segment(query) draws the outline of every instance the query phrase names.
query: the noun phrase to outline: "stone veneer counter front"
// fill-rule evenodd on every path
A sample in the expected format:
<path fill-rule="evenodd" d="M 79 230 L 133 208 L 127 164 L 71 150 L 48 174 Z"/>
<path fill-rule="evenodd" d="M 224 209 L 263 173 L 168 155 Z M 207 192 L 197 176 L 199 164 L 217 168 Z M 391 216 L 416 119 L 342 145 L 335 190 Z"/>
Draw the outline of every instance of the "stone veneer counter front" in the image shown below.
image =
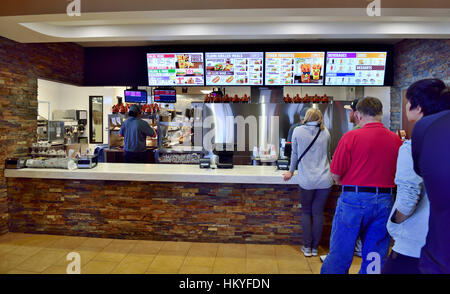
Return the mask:
<path fill-rule="evenodd" d="M 130 164 L 109 164 L 103 163 L 90 170 L 28 169 L 6 170 L 9 217 L 8 222 L 9 231 L 16 232 L 135 239 L 182 241 L 282 244 L 301 244 L 302 236 L 300 200 L 295 176 L 288 182 L 284 182 L 282 176 L 283 171 L 277 171 L 274 166 L 236 166 L 232 169 L 219 169 L 211 170 L 201 169 L 196 165 Z M 335 185 L 330 196 L 325 210 L 324 243 L 328 241 L 332 218 L 339 190 Z"/>

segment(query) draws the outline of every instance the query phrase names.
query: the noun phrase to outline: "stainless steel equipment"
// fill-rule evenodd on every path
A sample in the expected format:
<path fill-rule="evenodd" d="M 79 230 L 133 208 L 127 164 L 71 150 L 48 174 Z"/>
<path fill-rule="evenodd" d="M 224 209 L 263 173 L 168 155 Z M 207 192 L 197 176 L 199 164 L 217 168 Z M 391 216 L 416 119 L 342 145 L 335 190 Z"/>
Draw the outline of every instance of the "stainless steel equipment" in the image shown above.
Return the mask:
<path fill-rule="evenodd" d="M 49 131 L 48 129 L 49 134 L 49 138 L 50 142 L 55 143 L 64 143 L 64 122 L 62 121 L 50 121 L 49 124 Z"/>
<path fill-rule="evenodd" d="M 284 103 L 282 93 L 278 88 L 273 89 L 261 88 L 259 94 L 252 91 L 252 103 L 248 104 L 216 103 L 205 103 L 203 109 L 203 131 L 202 135 L 204 152 L 210 152 L 215 144 L 226 143 L 236 146 L 235 151 L 239 151 L 243 155 L 251 157 L 251 153 L 254 147 L 267 149 L 273 145 L 279 158 L 280 140 L 287 137 L 289 129 L 293 124 L 301 121 L 309 108 L 318 108 L 324 115 L 324 124 L 331 133 L 331 146 L 330 151 L 332 155 L 340 139 L 344 133 L 352 129 L 352 125 L 349 121 L 348 114 L 344 107 L 351 101 L 334 101 L 332 96 L 329 103 Z"/>
<path fill-rule="evenodd" d="M 87 140 L 87 134 L 86 130 L 87 120 L 87 110 L 79 110 L 71 109 L 69 110 L 57 110 L 53 111 L 52 115 L 54 120 L 63 121 L 64 123 L 64 140 L 66 144 L 72 144 Z"/>

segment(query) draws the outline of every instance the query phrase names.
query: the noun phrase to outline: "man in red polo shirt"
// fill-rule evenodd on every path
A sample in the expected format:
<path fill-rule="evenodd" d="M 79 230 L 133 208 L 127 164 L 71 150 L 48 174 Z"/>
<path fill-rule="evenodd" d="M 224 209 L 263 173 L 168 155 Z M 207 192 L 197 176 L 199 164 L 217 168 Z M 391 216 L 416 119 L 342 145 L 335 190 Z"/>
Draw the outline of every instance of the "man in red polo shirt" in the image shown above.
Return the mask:
<path fill-rule="evenodd" d="M 395 177 L 398 152 L 402 142 L 398 136 L 384 127 L 381 122 L 382 114 L 382 103 L 378 98 L 367 97 L 358 102 L 355 114 L 359 120 L 362 128 L 348 132 L 343 136 L 339 142 L 330 166 L 332 176 L 336 183 L 342 185 L 342 193 L 338 201 L 333 221 L 330 242 L 330 251 L 321 268 L 321 273 L 328 274 L 347 273 L 352 262 L 356 239 L 361 235 L 362 243 L 362 255 L 363 261 L 359 273 L 379 273 L 387 257 L 390 240 L 386 225 L 391 209 L 395 185 L 394 181 Z"/>

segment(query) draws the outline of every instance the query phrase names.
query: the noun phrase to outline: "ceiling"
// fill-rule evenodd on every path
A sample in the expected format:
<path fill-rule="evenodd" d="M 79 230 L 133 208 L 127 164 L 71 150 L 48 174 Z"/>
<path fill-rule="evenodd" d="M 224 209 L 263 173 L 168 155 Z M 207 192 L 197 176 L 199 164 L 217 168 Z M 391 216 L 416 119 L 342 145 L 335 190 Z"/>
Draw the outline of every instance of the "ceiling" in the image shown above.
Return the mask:
<path fill-rule="evenodd" d="M 38 42 L 75 42 L 87 47 L 96 46 L 143 46 L 165 44 L 185 44 L 258 43 L 278 42 L 299 43 L 341 42 L 375 43 L 392 44 L 402 39 L 415 38 L 450 38 L 450 1 L 429 1 L 431 8 L 389 8 L 381 7 L 381 16 L 368 16 L 365 7 L 355 8 L 266 8 L 163 10 L 137 11 L 116 11 L 98 12 L 99 9 L 87 8 L 81 5 L 81 15 L 71 17 L 65 13 L 35 14 L 30 10 L 8 8 L 2 11 L 0 18 L 0 36 L 23 43 Z M 178 0 L 166 0 L 171 4 Z M 366 0 L 359 2 L 370 3 Z M 236 3 L 245 1 L 233 1 Z M 208 1 L 198 1 L 204 3 Z"/>

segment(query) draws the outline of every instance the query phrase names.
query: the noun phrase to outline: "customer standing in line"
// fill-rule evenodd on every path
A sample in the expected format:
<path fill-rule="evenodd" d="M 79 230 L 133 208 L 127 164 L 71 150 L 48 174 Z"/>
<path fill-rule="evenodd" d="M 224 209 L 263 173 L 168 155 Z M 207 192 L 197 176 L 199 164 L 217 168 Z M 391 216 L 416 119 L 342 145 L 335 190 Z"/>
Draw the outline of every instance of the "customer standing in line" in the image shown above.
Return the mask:
<path fill-rule="evenodd" d="M 360 128 L 362 127 L 359 125 L 359 121 L 355 114 L 357 110 L 356 111 L 356 106 L 359 100 L 358 99 L 354 99 L 351 103 L 350 105 L 345 105 L 344 108 L 348 110 L 350 110 L 349 116 L 349 120 L 353 125 L 352 131 Z"/>
<path fill-rule="evenodd" d="M 407 140 L 400 148 L 397 163 L 397 169 L 395 181 L 397 185 L 397 193 L 396 198 L 387 227 L 390 234 L 394 240 L 394 245 L 390 255 L 382 271 L 383 274 L 420 274 L 418 266 L 421 249 L 425 243 L 428 230 L 429 208 L 429 203 L 426 191 L 423 186 L 423 179 L 415 173 L 413 166 L 413 161 L 411 149 L 411 141 Z M 425 79 L 413 83 L 408 89 L 406 93 L 407 104 L 406 105 L 406 115 L 408 120 L 415 123 L 424 117 L 446 110 L 450 109 L 450 99 L 446 99 L 440 94 L 446 87 L 445 83 L 438 79 Z"/>
<path fill-rule="evenodd" d="M 300 198 L 302 209 L 303 243 L 302 251 L 306 257 L 318 256 L 318 246 L 321 238 L 323 225 L 323 211 L 333 183 L 330 172 L 329 163 L 330 134 L 323 124 L 323 116 L 320 110 L 311 108 L 306 113 L 302 126 L 295 128 L 292 138 L 292 149 L 290 170 L 283 174 L 284 180 L 287 181 L 291 179 L 298 163 L 298 183 L 300 187 Z M 308 147 L 317 135 L 320 129 L 320 133 L 315 142 L 299 162 L 299 158 Z"/>
<path fill-rule="evenodd" d="M 449 246 L 450 242 L 450 164 L 450 110 L 447 110 L 422 118 L 414 127 L 412 138 L 412 154 L 414 162 L 414 169 L 418 175 L 423 178 L 426 190 L 428 195 L 430 206 L 429 228 L 425 244 L 422 248 L 419 263 L 419 269 L 421 273 L 428 274 L 450 274 L 450 250 Z M 449 101 L 450 97 L 449 87 L 448 87 L 441 92 L 442 99 Z"/>
<path fill-rule="evenodd" d="M 356 111 L 356 106 L 359 100 L 358 99 L 354 99 L 351 103 L 350 105 L 345 105 L 344 108 L 350 110 L 349 117 L 349 121 L 354 124 L 352 130 L 356 130 L 361 128 L 360 124 L 359 126 L 359 121 L 355 114 L 357 110 Z M 361 239 L 362 238 L 358 237 L 356 243 L 354 253 L 357 256 L 361 257 L 362 255 L 362 244 Z"/>
<path fill-rule="evenodd" d="M 361 128 L 344 134 L 339 142 L 330 167 L 333 178 L 337 184 L 342 184 L 342 192 L 338 202 L 333 220 L 330 242 L 330 251 L 321 268 L 321 274 L 347 274 L 352 262 L 355 243 L 358 236 L 362 236 L 362 264 L 359 273 L 366 273 L 373 260 L 367 258 L 368 253 L 375 253 L 380 263 L 375 269 L 371 268 L 370 272 L 380 271 L 386 259 L 389 247 L 390 239 L 386 226 L 393 202 L 394 182 L 398 152 L 402 142 L 398 136 L 384 127 L 381 122 L 382 116 L 382 103 L 378 98 L 366 97 L 358 102 L 356 115 L 360 122 Z"/>
<path fill-rule="evenodd" d="M 358 99 L 354 99 L 350 104 L 351 105 L 345 105 L 344 108 L 350 111 L 349 114 L 349 120 L 353 125 L 353 126 L 352 130 L 356 130 L 361 128 L 360 124 L 359 126 L 359 121 L 355 114 L 356 112 L 356 106 L 359 100 Z M 354 255 L 361 257 L 362 255 L 362 244 L 361 239 L 359 236 L 356 241 L 354 252 Z M 321 255 L 320 258 L 322 262 L 326 257 L 326 255 Z"/>

